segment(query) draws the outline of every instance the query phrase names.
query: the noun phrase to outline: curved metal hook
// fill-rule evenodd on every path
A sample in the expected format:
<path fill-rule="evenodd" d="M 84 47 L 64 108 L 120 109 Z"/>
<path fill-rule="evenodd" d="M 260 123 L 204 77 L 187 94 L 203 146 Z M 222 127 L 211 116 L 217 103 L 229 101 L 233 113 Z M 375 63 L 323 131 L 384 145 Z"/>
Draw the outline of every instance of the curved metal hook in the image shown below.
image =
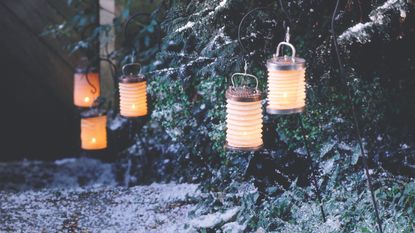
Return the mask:
<path fill-rule="evenodd" d="M 259 10 L 274 10 L 271 8 L 270 7 L 272 4 L 269 5 L 264 7 L 258 7 L 249 11 L 249 12 L 244 15 L 239 24 L 238 29 L 238 41 L 241 47 L 245 52 L 247 51 L 245 47 L 242 42 L 241 37 L 241 32 L 242 26 L 247 17 L 253 13 Z M 276 16 L 275 13 L 274 16 Z"/>
<path fill-rule="evenodd" d="M 257 77 L 253 75 L 245 73 L 234 73 L 231 77 L 232 86 L 235 87 L 236 87 L 234 77 L 237 76 L 247 77 L 254 78 L 256 82 L 255 90 L 256 89 L 257 91 L 259 82 Z"/>
<path fill-rule="evenodd" d="M 128 26 L 132 23 L 134 19 L 140 16 L 144 16 L 149 18 L 150 19 L 152 18 L 151 14 L 147 13 L 140 12 L 133 15 L 127 20 L 124 26 L 124 39 L 127 40 L 128 40 Z M 155 27 L 157 31 L 157 40 L 159 49 L 161 49 L 161 43 L 162 31 L 159 23 L 158 22 L 156 27 Z M 132 47 L 133 47 L 132 56 L 133 58 L 137 54 L 139 49 L 136 47 L 134 43 L 131 43 Z M 142 27 L 144 27 L 143 25 Z"/>
<path fill-rule="evenodd" d="M 98 60 L 103 61 L 104 61 L 108 63 L 108 65 L 109 63 L 112 69 L 112 73 L 114 74 L 116 72 L 117 68 L 115 64 L 108 58 L 99 57 L 101 58 Z"/>
<path fill-rule="evenodd" d="M 139 67 L 138 70 L 137 74 L 139 74 L 139 73 L 141 69 L 141 64 L 139 63 L 130 63 L 128 64 L 127 64 L 122 67 L 122 71 L 123 75 L 126 75 L 126 71 L 125 73 L 127 67 L 129 67 L 134 66 Z M 131 71 L 130 74 L 133 74 Z"/>
<path fill-rule="evenodd" d="M 88 75 L 89 71 L 87 70 L 89 69 L 88 67 L 86 72 L 85 75 L 86 80 L 89 86 L 90 85 L 92 88 L 91 93 L 93 94 L 97 93 L 98 90 L 96 86 L 92 84 L 90 80 L 89 79 Z"/>
<path fill-rule="evenodd" d="M 146 13 L 138 13 L 133 15 L 127 20 L 127 21 L 125 25 L 124 26 L 124 38 L 126 39 L 128 38 L 128 34 L 127 32 L 129 24 L 133 22 L 134 19 L 140 16 L 145 16 L 150 18 L 151 16 L 150 14 Z"/>
<path fill-rule="evenodd" d="M 290 57 L 294 60 L 295 59 L 296 51 L 295 47 L 290 43 L 286 42 L 280 42 L 277 47 L 276 52 L 276 57 L 280 56 L 279 55 L 279 53 L 281 46 L 281 45 L 285 45 L 290 47 L 292 51 L 292 56 Z"/>

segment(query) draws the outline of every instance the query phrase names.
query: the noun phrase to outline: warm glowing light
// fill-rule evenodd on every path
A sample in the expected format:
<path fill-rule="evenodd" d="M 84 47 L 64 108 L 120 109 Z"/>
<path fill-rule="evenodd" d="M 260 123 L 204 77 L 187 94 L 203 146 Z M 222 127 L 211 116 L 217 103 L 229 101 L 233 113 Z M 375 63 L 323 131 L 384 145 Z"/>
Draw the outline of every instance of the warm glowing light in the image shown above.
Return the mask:
<path fill-rule="evenodd" d="M 227 99 L 227 142 L 228 146 L 236 148 L 245 149 L 258 148 L 263 144 L 262 139 L 262 108 L 261 101 L 247 102 L 240 102 Z"/>
<path fill-rule="evenodd" d="M 267 61 L 268 73 L 268 92 L 267 101 L 268 99 L 267 112 L 270 114 L 289 114 L 301 112 L 304 110 L 305 106 L 306 93 L 305 70 L 305 60 L 301 58 L 296 57 L 278 56 L 278 51 L 276 56 Z M 286 42 L 283 42 L 278 45 L 277 52 L 282 44 L 290 46 L 293 51 L 293 56 L 295 56 L 295 48 L 290 44 Z"/>
<path fill-rule="evenodd" d="M 96 150 L 105 149 L 107 146 L 107 136 L 106 125 L 107 119 L 105 115 L 101 116 L 87 117 L 81 119 L 81 145 L 82 149 L 89 150 Z"/>
<path fill-rule="evenodd" d="M 262 112 L 261 93 L 257 88 L 243 87 L 238 87 L 230 86 L 226 93 L 227 103 L 227 115 L 226 119 L 227 127 L 226 136 L 227 146 L 229 149 L 242 150 L 256 150 L 261 148 L 263 144 L 262 135 Z M 237 73 L 237 75 L 255 77 L 250 75 Z"/>
<path fill-rule="evenodd" d="M 86 73 L 78 72 L 74 74 L 74 91 L 73 96 L 74 100 L 74 104 L 79 107 L 91 107 L 96 98 L 100 95 L 100 84 L 99 75 L 98 73 L 94 73 L 90 72 L 87 76 Z"/>
<path fill-rule="evenodd" d="M 147 86 L 143 75 L 125 75 L 120 78 L 119 88 L 120 92 L 120 114 L 125 117 L 139 117 L 146 116 L 148 112 L 147 105 Z"/>

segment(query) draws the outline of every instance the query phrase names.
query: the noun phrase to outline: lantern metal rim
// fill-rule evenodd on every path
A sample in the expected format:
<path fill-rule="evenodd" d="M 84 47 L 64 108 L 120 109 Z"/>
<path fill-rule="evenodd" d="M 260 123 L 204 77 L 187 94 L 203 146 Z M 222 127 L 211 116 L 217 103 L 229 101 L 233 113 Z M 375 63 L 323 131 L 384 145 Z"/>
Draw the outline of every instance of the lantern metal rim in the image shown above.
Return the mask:
<path fill-rule="evenodd" d="M 101 109 L 91 109 L 80 113 L 81 118 L 84 119 L 93 118 L 102 116 L 106 116 L 106 111 Z"/>
<path fill-rule="evenodd" d="M 118 80 L 120 84 L 121 83 L 125 84 L 136 83 L 145 82 L 146 80 L 144 75 L 140 74 L 134 75 L 135 74 L 132 74 L 128 75 L 124 75 L 120 76 Z"/>
<path fill-rule="evenodd" d="M 90 148 L 92 149 L 84 148 L 80 148 L 84 151 L 93 152 L 91 151 L 98 152 L 105 152 L 108 148 L 108 146 L 104 147 L 106 148 L 100 148 L 94 149 Z"/>
<path fill-rule="evenodd" d="M 273 115 L 287 115 L 292 114 L 301 113 L 305 111 L 305 107 L 294 108 L 288 109 L 272 109 L 268 107 L 267 106 L 266 111 L 267 113 Z"/>
<path fill-rule="evenodd" d="M 293 57 L 295 58 L 284 56 L 279 56 L 277 57 L 275 56 L 268 60 L 267 61 L 267 66 L 268 70 L 274 71 L 285 70 L 298 70 L 305 69 L 305 59 L 298 57 Z"/>
<path fill-rule="evenodd" d="M 138 115 L 134 116 L 122 115 L 120 112 L 120 116 L 125 119 L 133 119 L 147 117 L 148 115 L 148 113 L 147 113 L 144 115 Z"/>
<path fill-rule="evenodd" d="M 252 147 L 239 147 L 231 146 L 227 143 L 226 142 L 225 147 L 228 150 L 230 150 L 238 152 L 243 152 L 256 151 L 261 149 L 265 146 L 262 144 L 258 146 Z"/>
<path fill-rule="evenodd" d="M 90 73 L 99 74 L 98 69 L 95 67 L 76 67 L 75 70 L 75 74 L 85 74 Z"/>
<path fill-rule="evenodd" d="M 248 88 L 246 87 L 242 89 L 237 88 L 229 87 L 227 91 L 226 92 L 226 98 L 229 100 L 240 102 L 255 102 L 260 101 L 262 100 L 261 96 L 262 94 L 259 90 L 252 88 Z"/>

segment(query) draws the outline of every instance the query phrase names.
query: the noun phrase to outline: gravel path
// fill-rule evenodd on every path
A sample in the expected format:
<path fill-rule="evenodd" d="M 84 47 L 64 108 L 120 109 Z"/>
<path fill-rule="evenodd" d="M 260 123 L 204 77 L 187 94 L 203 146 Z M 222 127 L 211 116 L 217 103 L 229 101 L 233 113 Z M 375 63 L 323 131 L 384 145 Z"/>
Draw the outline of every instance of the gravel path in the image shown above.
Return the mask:
<path fill-rule="evenodd" d="M 39 188 L 30 188 L 30 180 L 28 175 L 23 175 L 26 181 L 19 183 L 23 188 L 6 180 L 0 180 L 0 232 L 147 232 L 158 232 L 162 233 L 177 232 L 186 232 L 189 212 L 194 208 L 197 199 L 200 199 L 200 194 L 197 190 L 198 184 L 154 184 L 147 186 L 139 186 L 128 188 L 116 186 L 112 180 L 106 180 L 99 176 L 95 178 L 97 183 L 88 182 L 88 185 L 79 185 L 75 178 L 65 178 L 61 176 L 71 174 L 78 169 L 74 164 L 80 161 L 74 160 L 65 163 L 59 162 L 49 166 L 56 172 L 56 166 L 65 166 L 65 174 L 48 173 L 44 171 L 38 172 L 46 174 L 50 182 L 42 182 Z M 89 161 L 95 171 L 103 172 L 104 176 L 111 178 L 107 165 Z M 5 174 L 4 169 L 0 174 L 4 178 Z M 0 164 L 0 168 L 4 168 L 4 164 Z M 33 171 L 33 166 L 29 166 Z M 81 164 L 85 164 L 85 160 Z"/>

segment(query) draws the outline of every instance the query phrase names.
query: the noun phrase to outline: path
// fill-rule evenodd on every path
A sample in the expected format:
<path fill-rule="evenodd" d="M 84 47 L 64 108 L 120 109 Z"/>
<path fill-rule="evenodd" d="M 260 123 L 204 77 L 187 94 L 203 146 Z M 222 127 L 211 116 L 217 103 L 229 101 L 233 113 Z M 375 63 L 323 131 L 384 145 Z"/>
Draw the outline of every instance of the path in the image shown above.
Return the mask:
<path fill-rule="evenodd" d="M 47 164 L 30 162 L 15 164 L 0 164 L 0 232 L 153 232 L 185 232 L 189 212 L 193 209 L 197 200 L 200 196 L 196 184 L 154 184 L 147 186 L 139 186 L 128 188 L 116 186 L 114 178 L 111 174 L 111 166 L 95 160 L 85 159 L 77 160 L 65 160 Z M 13 180 L 11 175 L 12 171 L 20 173 L 20 177 Z M 37 183 L 37 187 L 33 187 L 33 182 Z"/>

